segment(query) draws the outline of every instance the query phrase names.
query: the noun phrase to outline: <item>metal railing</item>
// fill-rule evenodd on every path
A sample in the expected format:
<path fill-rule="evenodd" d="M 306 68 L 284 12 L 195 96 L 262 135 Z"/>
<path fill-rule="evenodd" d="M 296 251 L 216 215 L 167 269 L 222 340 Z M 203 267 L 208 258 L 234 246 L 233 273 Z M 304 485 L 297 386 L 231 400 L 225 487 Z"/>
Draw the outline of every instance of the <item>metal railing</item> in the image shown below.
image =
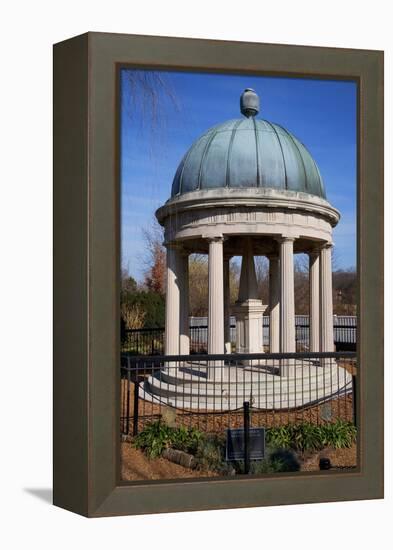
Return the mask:
<path fill-rule="evenodd" d="M 122 352 L 131 353 L 137 355 L 162 355 L 164 352 L 164 339 L 165 329 L 160 327 L 161 328 L 156 328 L 126 329 L 124 341 L 122 343 Z"/>
<path fill-rule="evenodd" d="M 356 377 L 357 371 L 356 354 L 352 352 L 330 353 L 260 354 L 197 355 L 183 356 L 142 356 L 136 357 L 126 353 L 121 355 L 121 432 L 135 435 L 148 423 L 163 418 L 175 425 L 194 427 L 207 432 L 218 432 L 228 428 L 241 427 L 243 420 L 243 402 L 251 402 L 251 427 L 266 427 L 303 422 L 309 422 L 317 424 L 342 420 L 356 422 Z"/>
<path fill-rule="evenodd" d="M 139 329 L 127 329 L 125 332 L 125 338 L 122 344 L 122 351 L 138 355 L 164 355 L 164 328 L 160 328 L 151 329 L 147 328 Z M 353 324 L 349 325 L 334 324 L 334 341 L 338 351 L 354 351 L 356 348 L 356 336 L 357 326 Z M 193 325 L 189 327 L 190 345 L 190 354 L 196 354 L 207 353 L 208 339 L 208 325 Z M 296 352 L 304 352 L 309 350 L 309 325 L 303 321 L 295 324 Z M 263 335 L 264 344 L 268 349 L 269 337 L 269 318 L 264 316 Z M 231 325 L 230 336 L 231 342 L 234 344 L 236 340 L 236 325 Z"/>

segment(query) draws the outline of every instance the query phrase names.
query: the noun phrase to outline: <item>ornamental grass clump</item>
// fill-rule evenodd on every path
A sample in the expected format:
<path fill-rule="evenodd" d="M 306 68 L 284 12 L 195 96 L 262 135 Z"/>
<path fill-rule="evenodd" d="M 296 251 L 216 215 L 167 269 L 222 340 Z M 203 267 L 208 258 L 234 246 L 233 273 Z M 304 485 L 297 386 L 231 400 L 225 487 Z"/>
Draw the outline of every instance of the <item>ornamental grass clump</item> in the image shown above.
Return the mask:
<path fill-rule="evenodd" d="M 249 471 L 250 475 L 260 475 L 300 471 L 300 464 L 294 451 L 289 449 L 275 449 L 267 447 L 265 457 L 262 459 L 250 461 L 250 469 Z M 232 461 L 231 464 L 234 469 L 236 474 L 244 474 L 245 469 L 245 465 L 243 460 Z"/>
<path fill-rule="evenodd" d="M 302 452 L 309 451 L 311 452 L 321 450 L 323 447 L 323 436 L 320 427 L 316 425 L 309 423 L 303 423 L 292 427 L 291 434 L 294 448 Z"/>
<path fill-rule="evenodd" d="M 220 473 L 223 475 L 235 473 L 232 465 L 225 461 L 225 439 L 215 434 L 205 434 L 199 441 L 196 453 L 196 457 L 199 469 L 205 471 L 212 471 Z"/>
<path fill-rule="evenodd" d="M 197 450 L 198 445 L 202 438 L 203 433 L 194 428 L 188 428 L 181 426 L 173 430 L 171 444 L 172 448 L 180 450 L 191 454 L 195 454 Z"/>
<path fill-rule="evenodd" d="M 351 447 L 356 440 L 356 436 L 357 432 L 356 427 L 352 423 L 339 420 L 332 424 L 325 424 L 321 426 L 323 441 L 324 445 L 333 447 L 337 449 L 347 448 Z"/>
<path fill-rule="evenodd" d="M 314 452 L 320 450 L 325 447 L 342 448 L 349 448 L 356 440 L 356 428 L 352 423 L 338 420 L 336 422 L 327 424 L 317 425 L 310 423 L 304 423 L 292 425 L 286 425 L 267 429 L 266 434 L 266 441 L 272 447 L 284 449 L 294 449 L 301 452 Z"/>
<path fill-rule="evenodd" d="M 182 426 L 177 428 L 168 426 L 159 420 L 148 425 L 135 437 L 134 442 L 135 447 L 144 451 L 149 458 L 155 458 L 161 456 L 164 450 L 169 447 L 193 454 L 196 450 L 200 439 L 203 434 L 194 428 L 186 428 Z"/>

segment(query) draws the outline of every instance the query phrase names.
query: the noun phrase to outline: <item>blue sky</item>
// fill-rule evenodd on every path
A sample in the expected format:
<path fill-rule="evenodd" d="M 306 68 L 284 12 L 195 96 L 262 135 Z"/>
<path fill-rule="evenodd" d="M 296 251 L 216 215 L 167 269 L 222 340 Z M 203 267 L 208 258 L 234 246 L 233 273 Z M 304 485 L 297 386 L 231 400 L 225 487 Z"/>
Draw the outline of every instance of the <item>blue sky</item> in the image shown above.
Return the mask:
<path fill-rule="evenodd" d="M 185 152 L 195 140 L 211 126 L 229 119 L 240 117 L 239 98 L 244 88 L 253 87 L 260 97 L 261 108 L 258 116 L 283 125 L 306 145 L 317 163 L 324 182 L 329 202 L 341 212 L 341 219 L 333 234 L 335 246 L 335 267 L 347 268 L 356 266 L 356 84 L 352 82 L 236 75 L 160 71 L 159 76 L 165 86 L 159 89 L 156 106 L 139 84 L 150 75 L 123 68 L 121 80 L 121 167 L 122 263 L 137 280 L 142 280 L 145 267 L 142 261 L 145 251 L 143 228 L 151 226 L 156 208 L 169 199 L 173 177 L 177 167 Z M 138 83 L 131 94 L 130 77 Z"/>

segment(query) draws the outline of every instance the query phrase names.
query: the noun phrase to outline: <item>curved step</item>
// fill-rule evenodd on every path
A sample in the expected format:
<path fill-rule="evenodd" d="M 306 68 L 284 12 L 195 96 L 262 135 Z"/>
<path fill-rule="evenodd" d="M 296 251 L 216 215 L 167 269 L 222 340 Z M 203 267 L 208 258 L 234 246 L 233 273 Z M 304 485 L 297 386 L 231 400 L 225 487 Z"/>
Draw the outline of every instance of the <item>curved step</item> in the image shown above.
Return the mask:
<path fill-rule="evenodd" d="M 173 378 L 167 376 L 163 373 L 159 373 L 154 376 L 149 376 L 147 380 L 153 392 L 170 395 L 213 395 L 220 396 L 224 393 L 228 395 L 235 395 L 252 391 L 265 394 L 281 392 L 304 392 L 315 387 L 322 389 L 328 387 L 337 383 L 342 384 L 351 380 L 351 376 L 343 369 L 338 370 L 336 369 L 328 372 L 315 369 L 291 378 L 287 378 L 271 375 L 257 377 L 247 380 L 243 380 L 240 378 L 228 381 L 218 381 L 194 379 L 174 382 Z"/>
<path fill-rule="evenodd" d="M 230 401 L 212 400 L 200 397 L 199 402 L 180 398 L 176 399 L 168 398 L 161 396 L 155 396 L 147 392 L 142 393 L 141 397 L 156 404 L 166 405 L 176 409 L 184 409 L 198 412 L 221 411 L 232 411 L 243 408 L 244 397 L 232 398 Z M 288 399 L 284 396 L 280 401 L 278 398 L 268 399 L 260 402 L 256 399 L 251 401 L 254 408 L 262 410 L 277 410 L 294 409 L 319 404 L 334 398 L 350 393 L 351 389 L 350 385 L 331 392 L 322 397 L 315 392 L 310 394 L 306 400 L 299 396 L 296 398 L 292 396 Z"/>
<path fill-rule="evenodd" d="M 227 384 L 254 382 L 258 380 L 263 380 L 268 381 L 280 379 L 282 381 L 288 381 L 287 377 L 279 375 L 279 370 L 277 365 L 259 366 L 230 366 L 224 365 L 222 369 L 218 368 L 217 377 L 220 383 Z M 217 382 L 212 378 L 208 377 L 206 368 L 203 370 L 195 368 L 183 367 L 171 367 L 159 371 L 161 380 L 174 385 L 183 385 L 187 387 L 188 384 L 197 384 L 202 385 Z M 290 376 L 289 379 L 311 377 L 317 373 L 321 376 L 329 377 L 335 373 L 345 370 L 335 363 L 324 367 L 311 362 L 302 361 L 294 368 L 295 374 Z"/>
<path fill-rule="evenodd" d="M 153 400 L 179 408 L 225 410 L 239 408 L 245 400 L 252 400 L 257 408 L 270 409 L 293 408 L 307 405 L 311 403 L 320 402 L 339 394 L 350 392 L 352 387 L 352 376 L 344 369 L 335 367 L 328 373 L 321 371 L 317 366 L 310 370 L 310 376 L 305 376 L 303 371 L 303 378 L 283 378 L 269 374 L 267 379 L 254 380 L 243 383 L 214 382 L 205 379 L 202 384 L 200 380 L 189 379 L 182 384 L 172 383 L 174 379 L 161 372 L 161 377 L 149 377 L 147 381 L 141 385 L 141 397 L 147 400 Z"/>

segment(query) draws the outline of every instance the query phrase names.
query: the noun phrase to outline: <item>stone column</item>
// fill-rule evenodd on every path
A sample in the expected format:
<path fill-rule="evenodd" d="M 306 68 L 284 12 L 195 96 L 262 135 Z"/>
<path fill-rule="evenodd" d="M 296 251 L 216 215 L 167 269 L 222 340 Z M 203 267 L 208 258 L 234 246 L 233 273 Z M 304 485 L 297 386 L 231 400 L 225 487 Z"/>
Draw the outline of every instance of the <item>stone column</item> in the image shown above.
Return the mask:
<path fill-rule="evenodd" d="M 236 317 L 236 351 L 239 353 L 263 353 L 263 314 L 266 308 L 258 297 L 258 291 L 253 249 L 253 244 L 251 238 L 247 237 L 244 241 L 238 299 L 233 310 Z"/>
<path fill-rule="evenodd" d="M 183 251 L 179 254 L 179 277 L 180 299 L 180 336 L 179 347 L 180 355 L 189 355 L 190 351 L 189 324 L 189 254 Z"/>
<path fill-rule="evenodd" d="M 280 353 L 280 276 L 279 259 L 277 255 L 269 255 L 269 309 L 270 313 L 269 326 L 269 349 L 270 353 Z"/>
<path fill-rule="evenodd" d="M 224 295 L 223 272 L 223 237 L 209 238 L 208 278 L 208 354 L 224 354 Z M 212 369 L 208 374 L 209 378 L 220 378 L 221 374 L 219 369 Z M 222 364 L 218 361 L 217 365 Z"/>
<path fill-rule="evenodd" d="M 333 304 L 332 281 L 332 276 L 331 255 L 332 245 L 328 243 L 322 247 L 320 253 L 320 352 L 329 352 L 334 351 L 333 318 Z"/>
<path fill-rule="evenodd" d="M 280 241 L 280 321 L 280 351 L 283 353 L 293 353 L 296 351 L 295 337 L 295 314 L 294 291 L 294 273 L 293 246 L 294 238 L 290 237 L 283 237 Z M 294 360 L 290 360 L 281 362 L 281 376 L 292 376 L 294 369 Z"/>
<path fill-rule="evenodd" d="M 317 250 L 309 253 L 309 348 L 311 352 L 320 352 L 320 299 L 319 295 L 320 291 L 320 254 Z"/>
<path fill-rule="evenodd" d="M 178 277 L 179 265 L 179 250 L 177 245 L 173 243 L 169 243 L 165 245 L 167 249 L 166 260 L 167 267 L 166 270 L 166 308 L 165 331 L 165 355 L 179 355 L 179 349 L 180 293 Z M 169 367 L 176 367 L 176 363 L 168 363 L 167 365 L 174 375 L 177 370 Z"/>
<path fill-rule="evenodd" d="M 224 343 L 225 353 L 231 353 L 232 349 L 231 347 L 230 326 L 231 323 L 230 318 L 230 271 L 229 267 L 230 257 L 225 256 L 223 261 L 224 271 L 223 278 L 224 276 Z"/>

